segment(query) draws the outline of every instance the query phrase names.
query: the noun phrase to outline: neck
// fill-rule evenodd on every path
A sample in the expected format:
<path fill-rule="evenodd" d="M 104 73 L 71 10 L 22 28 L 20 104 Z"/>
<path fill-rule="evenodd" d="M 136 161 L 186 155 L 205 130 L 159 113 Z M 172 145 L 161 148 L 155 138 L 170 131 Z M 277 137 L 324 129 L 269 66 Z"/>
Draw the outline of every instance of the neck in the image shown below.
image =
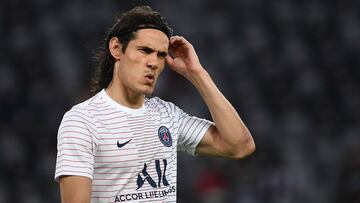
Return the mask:
<path fill-rule="evenodd" d="M 132 91 L 128 89 L 123 88 L 120 86 L 116 86 L 112 83 L 111 82 L 107 88 L 106 87 L 106 92 L 113 100 L 122 105 L 127 107 L 136 109 L 142 107 L 144 103 L 145 97 L 145 95 L 139 94 Z"/>

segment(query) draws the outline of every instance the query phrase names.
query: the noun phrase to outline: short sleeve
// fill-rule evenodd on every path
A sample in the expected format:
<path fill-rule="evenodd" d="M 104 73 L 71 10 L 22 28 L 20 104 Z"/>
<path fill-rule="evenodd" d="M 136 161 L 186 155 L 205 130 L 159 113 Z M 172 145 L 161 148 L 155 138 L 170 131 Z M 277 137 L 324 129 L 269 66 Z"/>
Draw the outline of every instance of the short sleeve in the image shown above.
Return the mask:
<path fill-rule="evenodd" d="M 214 124 L 210 121 L 193 116 L 190 116 L 182 110 L 179 107 L 175 106 L 175 112 L 178 118 L 179 126 L 178 149 L 180 151 L 185 151 L 194 156 L 196 156 L 196 148 L 200 142 L 210 126 Z"/>
<path fill-rule="evenodd" d="M 57 143 L 57 156 L 55 174 L 55 181 L 59 182 L 59 177 L 65 175 L 71 175 L 84 176 L 92 179 L 93 175 L 94 155 L 96 143 L 95 130 L 95 125 L 88 115 L 82 111 L 73 108 L 65 114 L 62 120 L 58 130 Z"/>

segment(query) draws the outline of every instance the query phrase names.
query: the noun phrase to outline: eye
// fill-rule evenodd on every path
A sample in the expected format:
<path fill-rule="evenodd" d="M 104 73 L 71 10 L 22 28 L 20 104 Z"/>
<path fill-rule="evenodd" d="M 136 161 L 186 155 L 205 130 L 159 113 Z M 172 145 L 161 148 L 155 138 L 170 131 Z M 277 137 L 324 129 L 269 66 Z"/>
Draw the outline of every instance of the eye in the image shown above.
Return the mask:
<path fill-rule="evenodd" d="M 140 52 L 147 54 L 149 54 L 153 52 L 153 50 L 149 48 L 143 47 L 138 49 L 140 50 Z"/>
<path fill-rule="evenodd" d="M 167 53 L 165 52 L 159 52 L 158 55 L 160 58 L 165 58 L 167 55 Z"/>

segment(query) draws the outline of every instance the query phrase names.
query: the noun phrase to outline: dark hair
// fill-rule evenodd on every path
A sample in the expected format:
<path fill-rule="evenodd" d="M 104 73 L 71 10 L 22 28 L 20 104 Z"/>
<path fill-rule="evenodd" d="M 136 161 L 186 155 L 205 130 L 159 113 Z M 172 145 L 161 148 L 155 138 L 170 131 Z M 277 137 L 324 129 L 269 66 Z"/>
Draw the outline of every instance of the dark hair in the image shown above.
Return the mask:
<path fill-rule="evenodd" d="M 169 39 L 172 34 L 172 29 L 168 25 L 165 19 L 159 12 L 152 10 L 152 8 L 148 6 L 137 6 L 129 11 L 124 13 L 118 18 L 113 26 L 108 31 L 105 39 L 104 46 L 100 48 L 95 57 L 97 64 L 94 76 L 91 81 L 90 85 L 90 89 L 92 96 L 98 92 L 102 89 L 107 87 L 110 83 L 113 77 L 113 71 L 115 60 L 111 54 L 108 47 L 109 42 L 113 37 L 117 37 L 122 44 L 122 49 L 123 53 L 125 52 L 129 42 L 135 38 L 137 30 L 142 29 L 150 28 L 159 30 L 166 34 Z"/>

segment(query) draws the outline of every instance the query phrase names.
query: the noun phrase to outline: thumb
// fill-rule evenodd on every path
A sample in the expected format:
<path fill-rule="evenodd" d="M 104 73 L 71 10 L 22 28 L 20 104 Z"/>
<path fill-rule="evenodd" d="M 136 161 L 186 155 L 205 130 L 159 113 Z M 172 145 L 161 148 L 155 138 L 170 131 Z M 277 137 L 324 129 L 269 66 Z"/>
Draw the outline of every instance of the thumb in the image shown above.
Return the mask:
<path fill-rule="evenodd" d="M 174 60 L 171 56 L 167 55 L 166 57 L 166 61 L 171 67 L 173 65 L 174 61 Z"/>

